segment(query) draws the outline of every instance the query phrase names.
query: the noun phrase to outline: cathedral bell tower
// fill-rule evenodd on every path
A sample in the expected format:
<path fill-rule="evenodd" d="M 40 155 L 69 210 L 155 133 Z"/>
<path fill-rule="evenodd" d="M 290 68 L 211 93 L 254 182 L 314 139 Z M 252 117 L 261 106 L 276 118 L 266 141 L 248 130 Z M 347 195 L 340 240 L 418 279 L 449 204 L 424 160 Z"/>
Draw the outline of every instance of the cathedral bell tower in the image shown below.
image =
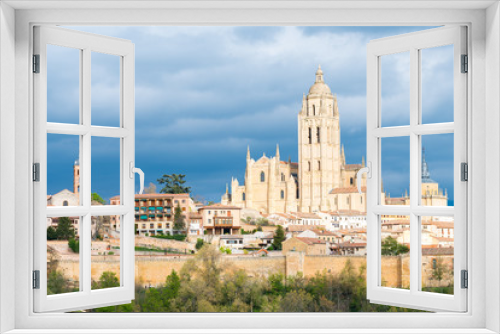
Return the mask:
<path fill-rule="evenodd" d="M 339 117 L 337 99 L 333 96 L 329 87 L 325 83 L 320 65 L 316 73 L 315 83 L 311 87 L 307 96 L 303 96 L 302 108 L 298 116 L 298 129 L 299 173 L 300 193 L 299 208 L 301 212 L 315 212 L 329 209 L 327 198 L 328 193 L 334 188 L 340 187 L 341 182 L 340 136 Z"/>

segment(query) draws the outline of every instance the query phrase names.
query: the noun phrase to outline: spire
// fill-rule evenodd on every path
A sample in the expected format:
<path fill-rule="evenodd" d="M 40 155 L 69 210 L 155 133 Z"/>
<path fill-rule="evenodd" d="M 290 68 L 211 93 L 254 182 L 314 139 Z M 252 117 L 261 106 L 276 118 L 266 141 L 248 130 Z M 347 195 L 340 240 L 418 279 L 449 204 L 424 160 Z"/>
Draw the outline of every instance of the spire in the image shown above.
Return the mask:
<path fill-rule="evenodd" d="M 246 158 L 248 162 L 250 159 L 251 159 L 249 146 L 247 146 L 247 157 Z"/>
<path fill-rule="evenodd" d="M 226 194 L 228 194 L 228 183 L 226 183 Z"/>
<path fill-rule="evenodd" d="M 315 82 L 318 83 L 323 83 L 324 81 L 323 77 L 323 73 L 321 69 L 321 67 L 319 64 L 318 69 L 316 72 L 316 78 Z"/>
<path fill-rule="evenodd" d="M 339 112 L 338 110 L 338 106 L 337 97 L 335 93 L 333 101 L 333 114 L 334 116 L 338 116 Z"/>
<path fill-rule="evenodd" d="M 341 156 L 342 164 L 345 165 L 345 156 L 344 149 L 344 145 L 342 144 L 341 152 Z"/>
<path fill-rule="evenodd" d="M 277 144 L 276 147 L 276 157 L 279 163 L 280 159 L 279 144 Z"/>
<path fill-rule="evenodd" d="M 422 183 L 436 183 L 435 181 L 430 178 L 430 172 L 428 166 L 426 162 L 425 155 L 425 147 L 422 147 L 422 156 L 421 175 L 421 179 Z"/>

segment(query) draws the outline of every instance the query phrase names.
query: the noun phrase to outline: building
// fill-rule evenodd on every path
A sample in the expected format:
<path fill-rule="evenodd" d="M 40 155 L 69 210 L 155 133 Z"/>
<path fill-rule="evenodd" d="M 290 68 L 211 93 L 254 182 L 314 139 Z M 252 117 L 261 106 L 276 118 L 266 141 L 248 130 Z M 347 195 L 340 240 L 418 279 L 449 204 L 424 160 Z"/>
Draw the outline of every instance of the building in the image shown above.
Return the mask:
<path fill-rule="evenodd" d="M 292 237 L 282 243 L 283 250 L 283 254 L 290 252 L 302 252 L 308 255 L 328 255 L 329 252 L 326 241 L 317 238 L 297 237 Z"/>
<path fill-rule="evenodd" d="M 194 203 L 189 194 L 158 194 L 135 194 L 135 229 L 137 235 L 162 235 L 173 234 L 173 225 L 175 209 L 178 205 L 180 207 L 185 220 L 188 214 L 195 211 Z M 111 216 L 111 230 L 120 231 L 120 216 Z M 120 196 L 115 196 L 110 199 L 111 205 L 120 205 Z M 186 228 L 189 227 L 186 221 Z"/>
<path fill-rule="evenodd" d="M 298 154 L 299 162 L 281 161 L 279 147 L 277 145 L 275 157 L 269 157 L 264 155 L 256 161 L 251 158 L 249 147 L 247 151 L 245 179 L 242 186 L 235 177 L 231 182 L 231 194 L 227 189 L 221 200 L 222 204 L 254 209 L 262 213 L 310 212 L 327 211 L 353 211 L 366 212 L 366 175 L 362 179 L 362 193 L 358 193 L 356 173 L 366 165 L 363 157 L 361 164 L 346 164 L 344 148 L 340 141 L 339 109 L 337 100 L 324 80 L 322 71 L 320 66 L 316 73 L 316 78 L 307 95 L 303 95 L 302 108 L 298 115 Z M 424 149 L 422 156 L 422 205 L 433 206 L 448 206 L 447 192 L 440 189 L 438 183 L 431 179 Z M 397 198 L 389 198 L 382 189 L 381 198 L 387 205 L 409 205 L 409 198 L 407 194 Z"/>
<path fill-rule="evenodd" d="M 203 227 L 202 216 L 200 213 L 196 212 L 188 212 L 187 214 L 186 221 L 188 233 L 189 236 L 202 236 L 204 233 Z"/>
<path fill-rule="evenodd" d="M 230 235 L 238 233 L 241 227 L 241 218 L 240 216 L 241 208 L 239 207 L 220 204 L 212 204 L 214 205 L 205 206 L 198 210 L 202 218 L 203 228 L 206 234 L 219 235 L 230 234 Z"/>

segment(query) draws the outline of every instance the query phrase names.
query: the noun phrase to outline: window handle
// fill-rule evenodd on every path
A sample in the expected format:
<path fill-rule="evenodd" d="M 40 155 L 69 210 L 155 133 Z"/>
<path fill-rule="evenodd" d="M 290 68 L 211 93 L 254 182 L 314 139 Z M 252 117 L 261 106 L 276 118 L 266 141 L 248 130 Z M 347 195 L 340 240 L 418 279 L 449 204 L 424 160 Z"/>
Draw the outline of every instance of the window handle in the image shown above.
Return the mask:
<path fill-rule="evenodd" d="M 139 168 L 134 167 L 134 163 L 132 162 L 130 162 L 129 167 L 130 174 L 130 178 L 133 179 L 135 173 L 139 174 L 140 180 L 140 189 L 139 194 L 143 194 L 144 188 L 144 172 Z"/>
<path fill-rule="evenodd" d="M 361 189 L 362 179 L 362 174 L 365 173 L 367 174 L 367 178 L 370 179 L 371 179 L 371 162 L 367 162 L 367 167 L 364 167 L 357 171 L 357 185 L 358 191 L 361 195 L 362 191 Z"/>

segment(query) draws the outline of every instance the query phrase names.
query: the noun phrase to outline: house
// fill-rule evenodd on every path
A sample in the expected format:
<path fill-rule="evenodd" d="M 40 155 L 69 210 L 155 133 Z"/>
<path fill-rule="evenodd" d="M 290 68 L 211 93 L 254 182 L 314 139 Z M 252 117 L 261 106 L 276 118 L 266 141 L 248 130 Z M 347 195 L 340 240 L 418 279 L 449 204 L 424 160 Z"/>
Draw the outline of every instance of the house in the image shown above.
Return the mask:
<path fill-rule="evenodd" d="M 202 223 L 203 227 L 209 234 L 216 235 L 232 234 L 238 232 L 241 227 L 240 217 L 241 207 L 225 205 L 218 203 L 216 204 L 210 205 L 202 207 L 199 211 L 202 217 Z"/>
<path fill-rule="evenodd" d="M 290 252 L 303 252 L 307 255 L 328 255 L 328 250 L 327 243 L 323 240 L 317 238 L 297 237 L 292 237 L 282 243 L 283 249 L 283 254 Z"/>

